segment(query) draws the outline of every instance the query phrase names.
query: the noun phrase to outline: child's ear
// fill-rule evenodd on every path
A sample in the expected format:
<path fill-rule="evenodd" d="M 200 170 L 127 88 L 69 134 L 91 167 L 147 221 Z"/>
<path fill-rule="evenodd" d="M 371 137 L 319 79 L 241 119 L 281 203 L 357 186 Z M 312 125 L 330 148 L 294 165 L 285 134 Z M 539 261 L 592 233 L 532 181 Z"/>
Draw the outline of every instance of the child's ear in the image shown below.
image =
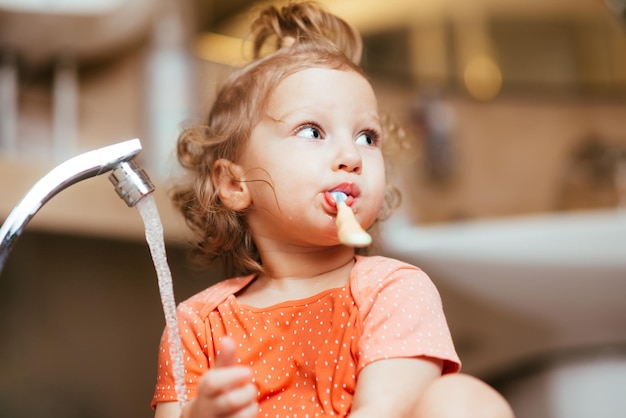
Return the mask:
<path fill-rule="evenodd" d="M 247 185 L 243 178 L 243 168 L 240 166 L 226 159 L 219 159 L 213 164 L 212 177 L 213 183 L 221 200 L 225 206 L 232 210 L 244 210 L 250 205 L 251 201 Z"/>

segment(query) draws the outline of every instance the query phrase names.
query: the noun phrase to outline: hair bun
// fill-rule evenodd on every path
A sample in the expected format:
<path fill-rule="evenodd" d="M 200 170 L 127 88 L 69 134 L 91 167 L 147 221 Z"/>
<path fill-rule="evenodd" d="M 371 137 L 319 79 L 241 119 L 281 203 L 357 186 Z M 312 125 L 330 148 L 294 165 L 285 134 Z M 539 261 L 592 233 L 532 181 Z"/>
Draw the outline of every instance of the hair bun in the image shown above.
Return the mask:
<path fill-rule="evenodd" d="M 339 17 L 327 12 L 318 3 L 306 1 L 302 2 L 291 3 L 281 7 L 271 6 L 263 8 L 252 25 L 253 51 L 254 60 L 280 49 L 303 43 L 331 42 L 338 48 L 352 61 L 358 65 L 360 61 L 362 52 L 362 40 L 355 28 Z"/>

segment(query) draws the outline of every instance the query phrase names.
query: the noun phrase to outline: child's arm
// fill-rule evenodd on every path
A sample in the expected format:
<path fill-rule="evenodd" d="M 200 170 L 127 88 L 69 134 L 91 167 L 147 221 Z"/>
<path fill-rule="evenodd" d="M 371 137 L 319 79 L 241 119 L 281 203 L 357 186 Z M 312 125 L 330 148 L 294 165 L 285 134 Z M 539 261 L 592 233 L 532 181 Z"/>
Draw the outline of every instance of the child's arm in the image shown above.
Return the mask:
<path fill-rule="evenodd" d="M 253 418 L 257 416 L 258 410 L 258 404 L 256 399 L 257 391 L 256 387 L 251 381 L 251 374 L 249 369 L 241 366 L 235 366 L 235 345 L 229 338 L 223 338 L 221 344 L 221 353 L 216 362 L 216 367 L 209 370 L 199 379 L 197 396 L 189 402 L 181 413 L 177 402 L 166 402 L 157 404 L 155 418 L 205 418 L 222 417 Z"/>
<path fill-rule="evenodd" d="M 357 382 L 350 418 L 370 418 L 386 416 L 393 417 L 406 417 L 414 410 L 419 398 L 426 387 L 441 375 L 443 361 L 429 358 L 395 358 L 376 361 L 364 367 L 357 377 Z"/>

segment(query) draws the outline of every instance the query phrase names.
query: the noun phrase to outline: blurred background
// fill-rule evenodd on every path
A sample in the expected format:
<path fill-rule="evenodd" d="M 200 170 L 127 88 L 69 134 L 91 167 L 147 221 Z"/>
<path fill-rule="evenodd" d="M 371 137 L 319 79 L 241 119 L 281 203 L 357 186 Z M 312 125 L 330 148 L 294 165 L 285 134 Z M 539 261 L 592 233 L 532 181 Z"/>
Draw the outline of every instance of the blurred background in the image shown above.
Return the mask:
<path fill-rule="evenodd" d="M 321 3 L 356 26 L 365 38 L 364 66 L 378 94 L 382 113 L 390 114 L 412 142 L 393 165 L 392 179 L 404 192 L 403 208 L 379 229 L 378 250 L 422 267 L 438 286 L 465 371 L 491 383 L 511 401 L 519 418 L 622 417 L 626 406 L 626 166 L 626 3 L 622 0 L 527 0 L 520 2 L 489 0 L 328 0 Z M 178 302 L 216 281 L 220 271 L 196 272 L 187 267 L 187 229 L 166 198 L 172 178 L 178 176 L 174 155 L 175 139 L 186 121 L 202 118 L 224 78 L 247 59 L 246 34 L 255 0 L 0 0 L 0 219 L 4 219 L 33 184 L 56 165 L 80 153 L 138 137 L 144 148 L 138 160 L 154 182 Z M 156 376 L 157 349 L 164 321 L 153 267 L 138 212 L 119 200 L 105 175 L 70 186 L 42 208 L 17 242 L 0 277 L 0 417 L 152 417 L 149 405 Z"/>

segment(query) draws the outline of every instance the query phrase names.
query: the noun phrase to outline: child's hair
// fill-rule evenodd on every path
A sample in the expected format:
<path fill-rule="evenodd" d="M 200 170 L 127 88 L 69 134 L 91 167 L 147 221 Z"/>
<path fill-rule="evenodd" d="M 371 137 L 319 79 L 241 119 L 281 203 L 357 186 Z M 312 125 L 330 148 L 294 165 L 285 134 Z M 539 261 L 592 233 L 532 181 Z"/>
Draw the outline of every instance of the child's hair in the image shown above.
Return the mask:
<path fill-rule="evenodd" d="M 308 68 L 325 68 L 352 71 L 365 76 L 359 65 L 362 51 L 362 40 L 357 31 L 342 19 L 325 11 L 313 2 L 300 2 L 280 7 L 270 6 L 263 9 L 252 25 L 253 61 L 230 76 L 219 91 L 207 118 L 202 125 L 184 130 L 179 137 L 177 150 L 180 163 L 191 174 L 191 183 L 179 185 L 174 191 L 173 200 L 198 238 L 194 253 L 204 266 L 219 258 L 228 274 L 246 274 L 263 271 L 259 255 L 248 229 L 243 212 L 230 210 L 221 202 L 211 176 L 214 162 L 221 159 L 237 162 L 253 129 L 260 121 L 265 112 L 269 93 L 287 76 Z M 390 213 L 399 200 L 397 190 L 391 187 L 380 215 Z"/>

